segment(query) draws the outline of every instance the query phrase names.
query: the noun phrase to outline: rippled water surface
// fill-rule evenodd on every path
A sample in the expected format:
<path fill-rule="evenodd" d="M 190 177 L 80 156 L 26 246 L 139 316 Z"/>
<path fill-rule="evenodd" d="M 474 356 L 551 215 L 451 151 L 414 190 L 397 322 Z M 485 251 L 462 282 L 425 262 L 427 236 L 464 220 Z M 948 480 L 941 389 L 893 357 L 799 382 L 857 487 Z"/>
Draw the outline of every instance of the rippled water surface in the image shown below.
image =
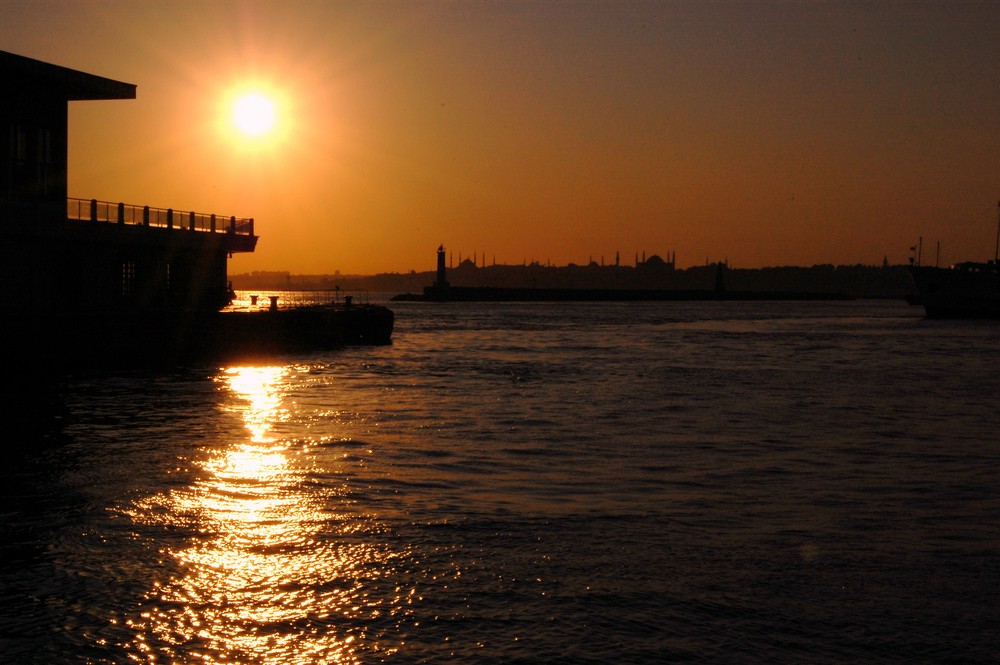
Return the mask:
<path fill-rule="evenodd" d="M 1000 384 L 997 323 L 931 322 L 905 303 L 858 302 L 831 303 L 393 304 L 398 323 L 392 346 L 278 358 L 266 366 L 202 367 L 159 373 L 17 378 L 21 397 L 8 405 L 0 510 L 0 663 L 749 662 L 996 662 L 1000 652 L 996 613 L 1000 603 Z"/>

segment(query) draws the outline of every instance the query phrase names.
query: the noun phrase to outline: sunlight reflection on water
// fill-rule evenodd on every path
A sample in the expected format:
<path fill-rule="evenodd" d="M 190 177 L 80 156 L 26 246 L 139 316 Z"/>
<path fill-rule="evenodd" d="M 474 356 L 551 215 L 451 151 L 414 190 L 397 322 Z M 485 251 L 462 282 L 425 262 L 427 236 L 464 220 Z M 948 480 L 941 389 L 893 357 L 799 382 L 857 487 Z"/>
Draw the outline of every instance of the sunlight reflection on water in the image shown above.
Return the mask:
<path fill-rule="evenodd" d="M 222 408 L 240 414 L 250 437 L 213 452 L 199 463 L 202 472 L 192 485 L 137 502 L 128 513 L 136 522 L 188 529 L 191 535 L 165 552 L 180 573 L 154 583 L 148 593 L 149 608 L 127 623 L 135 632 L 132 657 L 155 663 L 163 657 L 212 663 L 253 661 L 263 663 L 360 663 L 356 648 L 363 641 L 368 649 L 381 650 L 377 642 L 360 627 L 381 614 L 397 614 L 390 605 L 406 602 L 403 593 L 388 599 L 369 593 L 365 577 L 384 575 L 398 556 L 385 545 L 364 538 L 373 525 L 358 524 L 360 518 L 337 510 L 344 491 L 309 482 L 308 447 L 278 440 L 271 435 L 275 423 L 287 417 L 286 394 L 288 367 L 241 367 L 228 369 L 218 378 L 227 394 Z"/>

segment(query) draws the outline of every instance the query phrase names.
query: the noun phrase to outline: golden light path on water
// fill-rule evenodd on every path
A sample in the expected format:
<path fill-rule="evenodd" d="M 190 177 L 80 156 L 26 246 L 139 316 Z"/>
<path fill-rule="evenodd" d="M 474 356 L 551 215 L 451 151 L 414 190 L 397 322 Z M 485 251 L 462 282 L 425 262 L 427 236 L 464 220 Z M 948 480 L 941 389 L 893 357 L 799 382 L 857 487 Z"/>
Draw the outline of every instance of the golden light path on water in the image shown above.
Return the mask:
<path fill-rule="evenodd" d="M 287 395 L 293 369 L 288 367 L 231 367 L 217 378 L 226 395 L 221 408 L 241 416 L 248 437 L 211 449 L 192 485 L 136 502 L 127 512 L 135 522 L 189 530 L 192 535 L 163 552 L 170 575 L 152 584 L 143 613 L 126 621 L 134 632 L 133 659 L 142 662 L 356 663 L 359 648 L 385 653 L 394 650 L 364 632 L 370 619 L 394 615 L 410 601 L 397 587 L 390 595 L 371 593 L 372 580 L 390 575 L 396 554 L 373 538 L 379 530 L 372 520 L 344 511 L 346 489 L 329 482 L 315 482 L 308 477 L 316 459 L 309 443 L 282 441 L 274 435 L 274 427 L 289 418 Z M 329 478 L 329 467 L 319 471 Z"/>

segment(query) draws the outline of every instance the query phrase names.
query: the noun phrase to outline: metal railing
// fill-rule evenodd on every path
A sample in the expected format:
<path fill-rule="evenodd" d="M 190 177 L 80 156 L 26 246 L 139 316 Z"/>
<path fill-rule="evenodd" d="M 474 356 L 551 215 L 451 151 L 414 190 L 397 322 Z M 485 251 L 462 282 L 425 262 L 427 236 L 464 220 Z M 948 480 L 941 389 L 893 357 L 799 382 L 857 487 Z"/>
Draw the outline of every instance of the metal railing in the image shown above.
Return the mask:
<path fill-rule="evenodd" d="M 348 302 L 356 305 L 361 304 L 373 304 L 368 290 L 357 289 L 289 290 L 253 289 L 239 289 L 234 291 L 235 295 L 229 309 L 234 310 L 246 310 L 269 309 L 274 302 L 274 307 L 279 309 L 331 305 L 342 305 Z"/>
<path fill-rule="evenodd" d="M 254 236 L 254 218 L 241 218 L 185 211 L 102 201 L 91 199 L 67 198 L 67 219 L 75 220 L 187 230 L 192 231 Z"/>

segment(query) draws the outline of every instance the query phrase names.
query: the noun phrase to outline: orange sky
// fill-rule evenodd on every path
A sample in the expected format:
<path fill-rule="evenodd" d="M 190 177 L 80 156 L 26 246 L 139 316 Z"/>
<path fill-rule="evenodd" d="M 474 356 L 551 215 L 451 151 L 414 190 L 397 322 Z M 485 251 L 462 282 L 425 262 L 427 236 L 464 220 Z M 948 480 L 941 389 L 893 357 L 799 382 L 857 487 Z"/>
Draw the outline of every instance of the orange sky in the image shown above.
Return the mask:
<path fill-rule="evenodd" d="M 680 267 L 727 258 L 735 267 L 902 262 L 920 235 L 926 254 L 940 240 L 943 261 L 993 258 L 1000 186 L 1000 2 L 619 2 L 389 1 L 172 2 L 1 0 L 0 49 L 138 85 L 137 100 L 72 103 L 70 110 L 70 196 L 255 218 L 260 239 L 256 253 L 233 257 L 230 273 L 278 269 L 300 274 L 401 272 L 433 269 L 436 246 L 505 263 L 576 262 L 676 251 Z M 273 95 L 278 107 L 276 132 L 256 143 L 238 136 L 223 111 L 236 93 L 253 87 Z"/>

